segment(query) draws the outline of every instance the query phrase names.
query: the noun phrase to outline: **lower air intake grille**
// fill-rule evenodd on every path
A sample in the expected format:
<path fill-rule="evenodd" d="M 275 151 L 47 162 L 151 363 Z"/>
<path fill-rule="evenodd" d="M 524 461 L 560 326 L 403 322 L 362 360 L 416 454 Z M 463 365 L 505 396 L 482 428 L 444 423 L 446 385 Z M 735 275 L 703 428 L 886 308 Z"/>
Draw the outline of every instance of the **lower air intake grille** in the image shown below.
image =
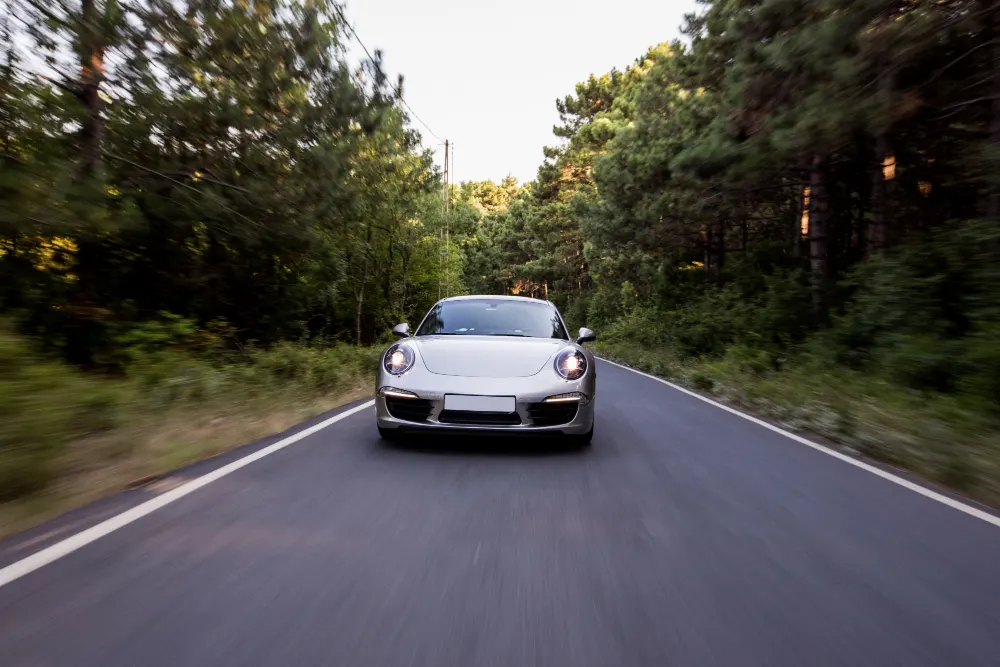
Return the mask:
<path fill-rule="evenodd" d="M 517 425 L 521 423 L 520 416 L 516 413 L 498 413 L 466 411 L 444 410 L 439 417 L 440 423 L 479 425 Z"/>
<path fill-rule="evenodd" d="M 554 403 L 538 403 L 530 404 L 528 408 L 528 413 L 534 425 L 539 426 L 553 426 L 565 424 L 571 422 L 575 417 L 577 413 L 579 405 L 575 402 L 558 402 Z"/>
<path fill-rule="evenodd" d="M 385 400 L 387 409 L 391 416 L 398 419 L 415 422 L 422 422 L 427 420 L 431 413 L 433 407 L 431 401 L 424 399 L 412 398 L 386 397 Z"/>

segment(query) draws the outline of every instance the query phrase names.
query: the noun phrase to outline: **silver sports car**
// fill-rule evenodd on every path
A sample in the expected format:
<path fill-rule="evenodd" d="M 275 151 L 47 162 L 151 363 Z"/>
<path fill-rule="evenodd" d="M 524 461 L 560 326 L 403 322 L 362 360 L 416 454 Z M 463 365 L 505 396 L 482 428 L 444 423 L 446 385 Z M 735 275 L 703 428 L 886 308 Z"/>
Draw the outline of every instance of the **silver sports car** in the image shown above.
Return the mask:
<path fill-rule="evenodd" d="M 382 438 L 393 439 L 405 433 L 425 430 L 446 431 L 489 431 L 513 434 L 534 433 L 564 434 L 587 446 L 593 437 L 596 370 L 593 354 L 581 345 L 596 338 L 592 330 L 582 329 L 573 341 L 557 308 L 548 301 L 512 296 L 465 296 L 443 299 L 432 307 L 412 336 L 406 322 L 392 329 L 401 340 L 385 349 L 378 368 L 376 405 L 378 429 Z"/>

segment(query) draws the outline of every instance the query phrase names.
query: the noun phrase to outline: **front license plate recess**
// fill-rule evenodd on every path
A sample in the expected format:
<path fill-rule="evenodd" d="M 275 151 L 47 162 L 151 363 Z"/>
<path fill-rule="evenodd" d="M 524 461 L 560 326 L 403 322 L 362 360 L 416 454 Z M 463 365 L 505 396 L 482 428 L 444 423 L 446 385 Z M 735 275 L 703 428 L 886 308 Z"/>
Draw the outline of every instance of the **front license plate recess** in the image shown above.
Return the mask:
<path fill-rule="evenodd" d="M 447 395 L 446 395 L 444 399 L 444 410 L 476 412 L 513 413 L 515 409 L 515 397 L 509 396 Z"/>

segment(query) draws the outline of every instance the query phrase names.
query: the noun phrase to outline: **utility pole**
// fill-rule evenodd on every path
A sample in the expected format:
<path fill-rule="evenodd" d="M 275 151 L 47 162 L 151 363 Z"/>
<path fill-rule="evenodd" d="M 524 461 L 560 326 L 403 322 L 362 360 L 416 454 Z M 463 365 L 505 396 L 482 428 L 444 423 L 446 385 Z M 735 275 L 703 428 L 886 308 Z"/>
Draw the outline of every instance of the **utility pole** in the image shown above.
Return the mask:
<path fill-rule="evenodd" d="M 439 232 L 439 278 L 438 299 L 440 300 L 442 296 L 442 287 L 445 287 L 445 295 L 447 295 L 447 282 L 444 278 L 444 271 L 448 269 L 443 264 L 447 254 L 448 230 L 449 194 L 449 141 L 445 139 L 445 147 L 443 165 L 443 214 L 444 226 Z"/>
<path fill-rule="evenodd" d="M 450 216 L 447 216 L 445 223 L 446 276 L 445 288 L 446 290 L 446 297 L 450 295 L 450 239 L 449 235 L 450 227 Z M 446 138 L 446 172 L 449 172 L 447 179 L 449 189 L 446 198 L 446 206 L 450 213 L 450 185 L 452 181 L 454 166 L 453 151 L 454 153 L 454 144 L 450 144 L 451 150 L 451 159 L 448 158 L 449 141 Z"/>

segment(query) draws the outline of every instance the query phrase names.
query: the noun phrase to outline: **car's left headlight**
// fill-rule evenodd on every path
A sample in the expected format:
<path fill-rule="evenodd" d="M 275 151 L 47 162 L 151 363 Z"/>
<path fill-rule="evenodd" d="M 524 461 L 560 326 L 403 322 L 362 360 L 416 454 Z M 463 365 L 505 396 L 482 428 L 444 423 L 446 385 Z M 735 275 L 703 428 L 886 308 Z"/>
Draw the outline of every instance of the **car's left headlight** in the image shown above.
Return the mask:
<path fill-rule="evenodd" d="M 401 375 L 409 370 L 413 365 L 415 358 L 414 352 L 409 346 L 401 344 L 395 344 L 386 351 L 383 361 L 383 366 L 387 372 L 393 375 Z"/>
<path fill-rule="evenodd" d="M 573 349 L 565 349 L 556 356 L 555 363 L 555 370 L 561 377 L 567 380 L 578 380 L 586 373 L 587 367 L 587 360 L 584 354 L 577 350 Z"/>

